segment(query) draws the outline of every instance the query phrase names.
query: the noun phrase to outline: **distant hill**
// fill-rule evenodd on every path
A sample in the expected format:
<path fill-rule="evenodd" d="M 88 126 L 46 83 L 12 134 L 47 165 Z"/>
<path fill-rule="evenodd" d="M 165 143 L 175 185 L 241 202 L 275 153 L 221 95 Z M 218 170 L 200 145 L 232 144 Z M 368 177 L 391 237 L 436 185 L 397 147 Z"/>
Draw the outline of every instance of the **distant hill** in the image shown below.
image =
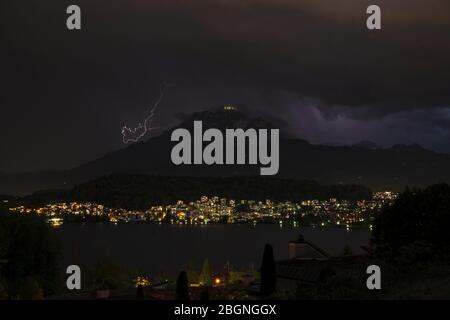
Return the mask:
<path fill-rule="evenodd" d="M 51 202 L 74 201 L 94 202 L 113 207 L 118 207 L 130 209 L 148 209 L 151 205 L 173 204 L 180 200 L 188 201 L 199 200 L 202 195 L 225 197 L 229 199 L 263 201 L 270 199 L 276 201 L 299 201 L 307 199 L 328 199 L 333 198 L 351 200 L 370 199 L 373 191 L 363 186 L 355 185 L 322 185 L 314 181 L 306 181 L 270 178 L 258 176 L 250 177 L 215 178 L 203 177 L 160 177 L 140 175 L 110 175 L 80 185 L 70 190 L 59 190 L 38 192 L 21 199 L 21 203 L 32 205 L 39 205 Z"/>
<path fill-rule="evenodd" d="M 280 129 L 280 168 L 277 178 L 284 178 L 306 180 L 315 180 L 324 184 L 363 184 L 375 190 L 401 190 L 406 186 L 425 186 L 439 182 L 450 182 L 450 155 L 442 154 L 427 150 L 418 145 L 398 145 L 388 148 L 382 149 L 369 142 L 365 142 L 352 146 L 336 146 L 314 145 L 304 140 L 292 138 L 285 135 L 282 127 Z M 15 175 L 0 175 L 0 193 L 17 194 L 27 194 L 41 189 L 68 188 L 106 175 L 117 174 L 137 174 L 167 176 L 219 177 L 240 176 L 254 176 L 259 174 L 259 165 L 187 165 L 175 166 L 170 159 L 171 148 L 176 144 L 169 140 L 173 128 L 158 136 L 152 137 L 145 142 L 136 143 L 70 170 L 61 172 L 45 172 Z M 269 128 L 274 127 L 270 122 L 260 117 L 252 117 L 238 110 L 227 110 L 219 109 L 195 113 L 182 122 L 178 127 L 192 129 L 194 120 L 202 120 L 204 129 L 213 127 L 222 129 L 229 128 Z"/>

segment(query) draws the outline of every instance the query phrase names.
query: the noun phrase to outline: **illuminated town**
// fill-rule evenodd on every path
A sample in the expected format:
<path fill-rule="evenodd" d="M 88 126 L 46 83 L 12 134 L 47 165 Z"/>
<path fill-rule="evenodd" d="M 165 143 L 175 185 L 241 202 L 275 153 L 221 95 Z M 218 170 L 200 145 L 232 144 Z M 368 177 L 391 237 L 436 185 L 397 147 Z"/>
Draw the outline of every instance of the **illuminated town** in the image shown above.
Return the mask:
<path fill-rule="evenodd" d="M 32 207 L 22 206 L 11 208 L 10 212 L 20 214 L 33 214 L 45 217 L 48 223 L 56 227 L 66 222 L 109 222 L 114 224 L 132 222 L 166 223 L 188 225 L 205 225 L 211 223 L 247 223 L 251 224 L 262 223 L 277 223 L 281 225 L 286 224 L 297 226 L 329 227 L 334 226 L 347 228 L 360 225 L 372 227 L 371 222 L 383 206 L 391 204 L 398 194 L 394 192 L 374 192 L 371 200 L 351 201 L 332 198 L 327 200 L 307 200 L 295 203 L 290 201 L 276 202 L 269 199 L 264 201 L 242 200 L 203 196 L 199 200 L 190 202 L 178 200 L 176 204 L 161 206 L 153 206 L 144 211 L 115 208 L 110 208 L 100 204 L 74 202 L 49 204 L 43 207 Z"/>

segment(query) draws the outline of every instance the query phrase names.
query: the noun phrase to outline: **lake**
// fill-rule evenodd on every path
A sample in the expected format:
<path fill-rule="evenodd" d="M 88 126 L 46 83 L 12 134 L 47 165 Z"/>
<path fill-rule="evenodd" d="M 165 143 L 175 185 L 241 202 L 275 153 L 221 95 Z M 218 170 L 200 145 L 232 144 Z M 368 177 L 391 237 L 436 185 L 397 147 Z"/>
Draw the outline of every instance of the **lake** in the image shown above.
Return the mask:
<path fill-rule="evenodd" d="M 269 242 L 274 248 L 275 259 L 286 259 L 288 255 L 288 241 L 298 239 L 299 232 L 303 234 L 305 239 L 312 242 L 321 247 L 332 255 L 338 255 L 347 244 L 354 253 L 362 253 L 360 245 L 367 245 L 370 237 L 370 232 L 368 228 L 353 228 L 348 231 L 344 228 L 319 228 L 284 226 L 273 224 L 244 225 L 230 224 L 205 225 L 201 226 L 136 223 L 130 223 L 115 225 L 106 223 L 102 224 L 87 223 L 85 224 L 65 224 L 54 231 L 60 235 L 64 249 L 64 257 L 63 262 L 67 265 L 74 264 L 79 265 L 86 264 L 91 265 L 100 259 L 109 259 L 133 269 L 147 272 L 151 274 L 165 272 L 171 274 L 177 273 L 187 264 L 193 265 L 196 269 L 200 269 L 204 259 L 208 258 L 211 266 L 214 271 L 220 272 L 228 260 L 234 268 L 245 268 L 253 266 L 256 270 L 260 266 L 264 245 Z"/>

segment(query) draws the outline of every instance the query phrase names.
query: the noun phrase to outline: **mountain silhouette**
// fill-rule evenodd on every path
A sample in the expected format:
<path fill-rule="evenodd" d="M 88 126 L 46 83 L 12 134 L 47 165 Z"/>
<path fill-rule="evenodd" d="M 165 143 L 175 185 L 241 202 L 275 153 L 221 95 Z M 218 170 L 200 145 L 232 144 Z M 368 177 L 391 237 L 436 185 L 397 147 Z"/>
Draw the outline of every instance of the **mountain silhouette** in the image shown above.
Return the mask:
<path fill-rule="evenodd" d="M 384 149 L 371 142 L 364 141 L 352 146 L 336 146 L 314 145 L 304 140 L 290 137 L 280 127 L 280 167 L 276 178 L 302 179 L 313 180 L 326 184 L 361 184 L 376 190 L 401 190 L 406 186 L 424 186 L 439 182 L 450 182 L 450 155 L 434 152 L 417 145 L 396 145 Z M 20 174 L 0 174 L 0 193 L 23 195 L 44 189 L 57 189 L 66 188 L 107 175 L 116 174 L 141 174 L 159 176 L 222 177 L 259 175 L 260 165 L 173 165 L 170 158 L 172 148 L 176 143 L 170 140 L 171 132 L 178 127 L 192 130 L 194 120 L 202 120 L 204 129 L 217 128 L 223 130 L 227 128 L 276 128 L 273 124 L 262 117 L 250 116 L 235 106 L 228 105 L 217 109 L 195 113 L 187 117 L 177 126 L 143 142 L 136 143 L 67 171 L 57 172 L 43 172 Z"/>
<path fill-rule="evenodd" d="M 352 146 L 357 147 L 369 149 L 375 149 L 380 148 L 376 143 L 371 141 L 363 140 L 364 141 L 360 141 L 352 145 Z"/>

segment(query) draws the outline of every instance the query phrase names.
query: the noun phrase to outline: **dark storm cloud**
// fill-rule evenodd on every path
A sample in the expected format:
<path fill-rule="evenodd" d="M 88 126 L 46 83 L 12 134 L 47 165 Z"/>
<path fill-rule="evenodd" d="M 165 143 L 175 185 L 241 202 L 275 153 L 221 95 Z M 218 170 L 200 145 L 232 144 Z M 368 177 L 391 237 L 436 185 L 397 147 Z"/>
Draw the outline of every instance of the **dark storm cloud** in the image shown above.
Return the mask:
<path fill-rule="evenodd" d="M 173 83 L 158 113 L 158 120 L 163 127 L 173 123 L 175 114 L 210 108 L 228 102 L 237 103 L 293 121 L 301 121 L 289 114 L 293 107 L 300 112 L 310 107 L 319 112 L 324 124 L 332 126 L 335 119 L 347 119 L 346 134 L 350 135 L 355 120 L 362 123 L 391 118 L 401 113 L 408 123 L 417 123 L 408 116 L 414 110 L 428 110 L 436 116 L 426 120 L 427 125 L 448 130 L 447 122 L 442 123 L 443 108 L 450 105 L 450 24 L 449 20 L 450 2 L 443 0 L 423 1 L 419 0 L 375 1 L 382 9 L 382 31 L 370 32 L 365 29 L 366 8 L 372 1 L 260 0 L 158 0 L 76 1 L 82 10 L 82 31 L 70 33 L 65 27 L 65 9 L 72 1 L 48 1 L 16 0 L 3 3 L 1 12 L 3 53 L 1 78 L 6 87 L 1 98 L 3 116 L 0 123 L 8 138 L 0 144 L 1 154 L 0 167 L 9 170 L 49 167 L 68 167 L 99 156 L 120 146 L 120 129 L 125 124 L 132 126 L 140 120 L 150 104 L 157 98 L 159 85 L 165 80 Z"/>
<path fill-rule="evenodd" d="M 294 103 L 285 112 L 288 117 L 296 120 L 290 128 L 291 131 L 311 142 L 335 145 L 350 145 L 365 140 L 370 140 L 385 148 L 399 143 L 414 144 L 419 144 L 433 150 L 449 153 L 448 141 L 450 141 L 450 108 L 420 109 L 409 111 L 404 110 L 370 119 L 361 119 L 348 117 L 344 114 L 337 115 L 331 119 L 327 118 L 312 104 L 298 104 Z"/>

